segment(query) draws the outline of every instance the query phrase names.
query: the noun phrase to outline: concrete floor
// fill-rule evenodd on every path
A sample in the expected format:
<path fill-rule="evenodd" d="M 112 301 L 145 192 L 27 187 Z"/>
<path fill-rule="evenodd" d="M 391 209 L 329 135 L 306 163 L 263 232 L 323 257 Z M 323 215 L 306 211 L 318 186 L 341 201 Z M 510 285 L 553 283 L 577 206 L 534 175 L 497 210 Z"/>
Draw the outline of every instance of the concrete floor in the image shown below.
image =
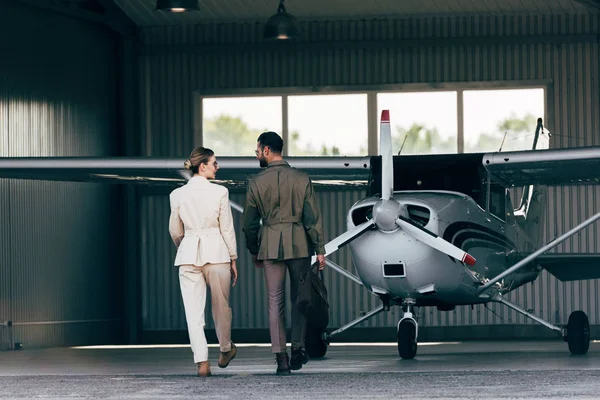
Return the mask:
<path fill-rule="evenodd" d="M 303 369 L 285 377 L 274 376 L 275 363 L 268 347 L 240 345 L 238 355 L 227 369 L 219 369 L 216 365 L 218 349 L 211 346 L 210 353 L 213 377 L 206 379 L 196 377 L 190 347 L 136 348 L 61 348 L 0 352 L 0 398 L 145 398 L 222 398 L 227 399 L 250 398 L 409 398 L 413 399 L 502 398 L 574 398 L 585 399 L 600 398 L 600 343 L 592 343 L 587 356 L 570 356 L 566 342 L 558 341 L 434 343 L 421 343 L 415 360 L 400 360 L 395 344 L 333 344 L 324 359 L 310 361 Z"/>

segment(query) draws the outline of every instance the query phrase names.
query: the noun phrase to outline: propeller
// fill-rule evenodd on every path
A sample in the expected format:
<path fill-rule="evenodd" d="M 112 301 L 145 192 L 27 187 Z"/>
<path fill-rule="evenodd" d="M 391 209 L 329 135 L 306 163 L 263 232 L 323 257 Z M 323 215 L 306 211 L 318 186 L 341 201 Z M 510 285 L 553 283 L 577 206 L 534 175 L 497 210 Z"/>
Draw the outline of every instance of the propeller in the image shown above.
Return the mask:
<path fill-rule="evenodd" d="M 476 260 L 471 255 L 450 243 L 432 232 L 408 219 L 400 216 L 396 219 L 396 224 L 402 229 L 416 239 L 454 258 L 471 266 L 475 264 Z"/>
<path fill-rule="evenodd" d="M 469 254 L 425 228 L 417 224 L 408 218 L 406 208 L 393 198 L 393 161 L 389 110 L 383 110 L 381 114 L 380 137 L 380 152 L 382 159 L 381 179 L 382 183 L 381 192 L 381 201 L 373 207 L 373 218 L 342 234 L 325 245 L 326 256 L 330 255 L 368 230 L 374 227 L 382 231 L 391 231 L 400 228 L 416 239 L 437 250 L 471 266 L 477 261 Z M 315 262 L 316 257 L 314 255 L 311 263 Z"/>
<path fill-rule="evenodd" d="M 375 226 L 374 220 L 370 219 L 369 220 L 361 224 L 350 230 L 345 232 L 326 244 L 325 247 L 325 257 L 333 253 L 365 232 Z M 314 264 L 316 260 L 316 256 L 312 256 L 311 264 Z"/>
<path fill-rule="evenodd" d="M 382 184 L 381 197 L 384 202 L 390 200 L 393 190 L 393 158 L 392 153 L 391 130 L 389 112 L 389 110 L 382 110 L 380 126 L 380 153 L 382 157 L 382 165 L 381 169 L 382 177 Z"/>

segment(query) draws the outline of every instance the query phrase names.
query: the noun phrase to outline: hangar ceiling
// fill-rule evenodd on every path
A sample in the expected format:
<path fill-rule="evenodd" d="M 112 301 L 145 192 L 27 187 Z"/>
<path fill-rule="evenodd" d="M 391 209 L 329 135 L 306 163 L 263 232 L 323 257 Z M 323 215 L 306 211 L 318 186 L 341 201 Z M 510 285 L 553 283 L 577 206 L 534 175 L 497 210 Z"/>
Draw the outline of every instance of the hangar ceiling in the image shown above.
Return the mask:
<path fill-rule="evenodd" d="M 436 15 L 503 14 L 541 14 L 598 12 L 600 8 L 600 0 L 418 0 L 286 0 L 285 5 L 288 12 L 302 20 L 376 18 Z M 243 21 L 264 21 L 276 12 L 280 0 L 200 0 L 200 11 L 184 13 L 167 13 L 155 10 L 156 0 L 20 0 L 21 2 L 82 18 L 103 22 L 122 33 L 136 27 Z"/>
<path fill-rule="evenodd" d="M 288 12 L 300 19 L 330 19 L 392 17 L 411 15 L 425 15 L 485 13 L 563 13 L 586 12 L 586 5 L 573 0 L 395 0 L 286 0 L 285 5 Z M 192 23 L 249 20 L 265 20 L 276 12 L 279 0 L 200 0 L 200 12 L 170 13 L 154 11 L 156 0 L 113 0 L 138 26 L 166 25 L 182 23 Z"/>

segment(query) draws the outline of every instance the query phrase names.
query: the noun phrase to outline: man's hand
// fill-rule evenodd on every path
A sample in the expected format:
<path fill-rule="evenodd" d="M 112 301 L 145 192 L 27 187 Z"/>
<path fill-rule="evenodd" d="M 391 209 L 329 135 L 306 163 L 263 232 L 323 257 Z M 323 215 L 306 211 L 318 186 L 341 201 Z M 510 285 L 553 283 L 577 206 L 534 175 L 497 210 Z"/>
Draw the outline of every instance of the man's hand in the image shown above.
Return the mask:
<path fill-rule="evenodd" d="M 257 255 L 252 255 L 252 259 L 254 264 L 256 268 L 264 268 L 264 264 L 263 261 L 257 259 Z"/>
<path fill-rule="evenodd" d="M 231 273 L 232 283 L 232 287 L 235 287 L 238 277 L 238 273 L 236 265 L 236 260 L 232 260 L 231 263 Z"/>
<path fill-rule="evenodd" d="M 323 270 L 326 264 L 325 257 L 325 255 L 324 254 L 321 254 L 317 255 L 317 261 L 319 265 L 319 270 Z"/>

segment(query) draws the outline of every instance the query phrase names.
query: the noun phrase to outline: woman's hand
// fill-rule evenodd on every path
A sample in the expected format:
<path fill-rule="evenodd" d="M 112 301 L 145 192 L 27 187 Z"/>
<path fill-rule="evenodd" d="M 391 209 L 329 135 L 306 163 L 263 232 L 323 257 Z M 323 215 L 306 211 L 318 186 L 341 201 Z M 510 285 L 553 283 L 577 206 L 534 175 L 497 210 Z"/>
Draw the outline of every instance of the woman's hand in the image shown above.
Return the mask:
<path fill-rule="evenodd" d="M 236 260 L 232 260 L 231 263 L 231 273 L 232 283 L 232 287 L 235 287 L 238 277 L 238 273 L 236 265 Z"/>

